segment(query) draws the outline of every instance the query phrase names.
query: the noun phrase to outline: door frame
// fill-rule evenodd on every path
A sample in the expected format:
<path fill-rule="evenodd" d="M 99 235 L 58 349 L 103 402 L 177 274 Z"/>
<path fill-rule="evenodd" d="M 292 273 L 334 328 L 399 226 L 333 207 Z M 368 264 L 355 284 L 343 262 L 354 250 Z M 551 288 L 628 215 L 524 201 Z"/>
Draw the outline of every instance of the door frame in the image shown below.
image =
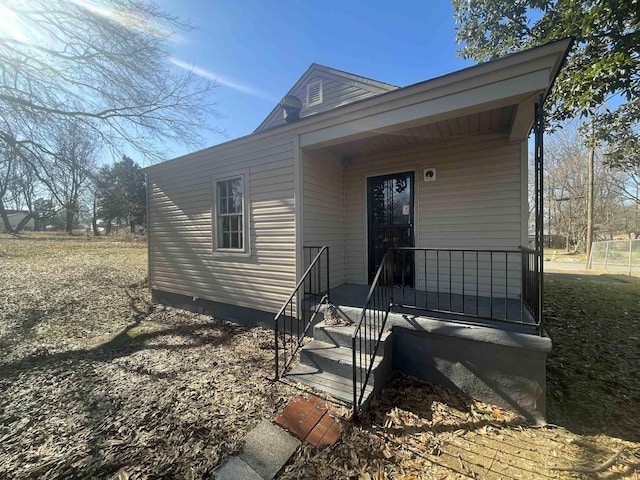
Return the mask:
<path fill-rule="evenodd" d="M 414 233 L 414 243 L 415 247 L 420 247 L 420 238 L 419 234 L 420 224 L 420 219 L 419 215 L 420 211 L 419 204 L 421 184 L 419 174 L 420 166 L 413 163 L 400 163 L 396 166 L 387 168 L 373 169 L 364 171 L 362 177 L 362 183 L 363 188 L 362 199 L 363 211 L 362 215 L 363 237 L 362 242 L 363 246 L 364 258 L 362 284 L 369 285 L 369 243 L 368 186 L 369 178 L 373 177 L 403 173 L 408 172 L 413 172 L 414 176 L 414 199 L 413 203 Z"/>

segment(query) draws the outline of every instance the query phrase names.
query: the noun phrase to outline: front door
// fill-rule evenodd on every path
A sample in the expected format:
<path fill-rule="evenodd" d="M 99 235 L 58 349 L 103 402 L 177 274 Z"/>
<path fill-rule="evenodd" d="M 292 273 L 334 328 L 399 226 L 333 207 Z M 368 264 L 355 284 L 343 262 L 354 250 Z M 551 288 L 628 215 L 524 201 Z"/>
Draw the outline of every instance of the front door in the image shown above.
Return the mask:
<path fill-rule="evenodd" d="M 367 182 L 368 216 L 368 248 L 369 258 L 368 264 L 369 282 L 371 283 L 383 258 L 385 252 L 388 247 L 414 246 L 414 172 L 409 172 L 372 177 L 369 177 Z M 394 283 L 412 287 L 414 280 L 413 252 L 408 252 L 397 256 L 394 263 Z"/>

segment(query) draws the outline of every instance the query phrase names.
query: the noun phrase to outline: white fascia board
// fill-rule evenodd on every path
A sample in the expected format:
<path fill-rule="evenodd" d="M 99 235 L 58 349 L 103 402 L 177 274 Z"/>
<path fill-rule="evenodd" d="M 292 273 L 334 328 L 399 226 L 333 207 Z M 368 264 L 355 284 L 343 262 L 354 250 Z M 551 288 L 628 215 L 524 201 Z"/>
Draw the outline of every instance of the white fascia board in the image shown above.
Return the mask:
<path fill-rule="evenodd" d="M 522 101 L 517 106 L 515 116 L 511 128 L 509 136 L 509 143 L 514 143 L 527 139 L 533 125 L 534 117 L 535 104 L 539 98 L 537 94 L 533 94 Z"/>
<path fill-rule="evenodd" d="M 324 147 L 368 136 L 374 133 L 385 133 L 423 123 L 447 119 L 513 104 L 522 101 L 523 96 L 531 96 L 532 92 L 544 91 L 549 86 L 550 68 L 545 68 L 518 76 L 439 96 L 434 96 L 421 102 L 370 115 L 321 129 L 302 134 L 300 138 L 300 147 Z"/>

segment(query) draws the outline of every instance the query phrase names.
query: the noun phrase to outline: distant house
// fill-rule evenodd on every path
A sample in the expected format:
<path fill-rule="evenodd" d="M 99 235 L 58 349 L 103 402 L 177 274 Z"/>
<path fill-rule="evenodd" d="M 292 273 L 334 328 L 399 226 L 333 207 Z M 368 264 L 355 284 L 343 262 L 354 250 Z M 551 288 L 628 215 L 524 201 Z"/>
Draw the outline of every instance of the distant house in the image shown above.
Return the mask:
<path fill-rule="evenodd" d="M 29 211 L 17 210 L 6 210 L 11 226 L 15 229 L 20 223 L 20 222 L 30 214 Z M 35 225 L 33 217 L 29 219 L 24 227 L 24 230 L 34 230 Z"/>
<path fill-rule="evenodd" d="M 561 67 L 571 42 L 565 39 L 402 88 L 313 63 L 253 134 L 147 168 L 149 215 L 149 278 L 154 300 L 215 315 L 219 318 L 277 328 L 274 371 L 353 403 L 357 414 L 383 382 L 390 367 L 516 410 L 534 420 L 545 416 L 545 361 L 552 344 L 544 331 L 541 312 L 541 241 L 536 237 L 536 250 L 528 250 L 528 138 L 535 121 L 537 173 L 542 171 L 542 103 Z M 541 192 L 538 188 L 537 232 L 541 232 Z M 289 361 L 300 349 L 300 364 L 293 369 Z M 302 346 L 305 334 L 315 339 Z"/>
<path fill-rule="evenodd" d="M 559 231 L 555 228 L 551 228 L 545 227 L 543 237 L 544 245 L 550 248 L 560 248 L 566 246 L 567 237 L 565 233 Z M 535 243 L 535 239 L 536 233 L 535 226 L 530 226 L 528 231 L 528 235 L 529 245 L 533 245 Z"/>

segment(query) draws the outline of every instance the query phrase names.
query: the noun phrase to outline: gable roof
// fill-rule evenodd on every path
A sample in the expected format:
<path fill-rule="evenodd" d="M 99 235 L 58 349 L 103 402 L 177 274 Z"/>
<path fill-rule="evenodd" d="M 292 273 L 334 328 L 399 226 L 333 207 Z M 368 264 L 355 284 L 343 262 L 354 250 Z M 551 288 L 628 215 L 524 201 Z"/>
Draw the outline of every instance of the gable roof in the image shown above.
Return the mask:
<path fill-rule="evenodd" d="M 398 89 L 400 87 L 319 64 L 313 63 L 285 95 L 293 95 L 301 99 L 303 106 L 301 113 L 302 117 L 322 112 L 360 100 Z M 253 133 L 261 132 L 280 125 L 285 124 L 280 106 L 277 104 Z M 322 80 L 323 98 L 322 102 L 311 106 L 307 105 L 306 91 L 307 85 L 318 82 Z"/>
<path fill-rule="evenodd" d="M 318 115 L 309 115 L 296 122 L 276 128 L 269 128 L 176 158 L 143 168 L 146 174 L 176 165 L 187 159 L 199 158 L 252 142 L 259 142 L 269 137 L 293 135 L 298 136 L 298 147 L 310 150 L 370 138 L 381 138 L 388 133 L 393 133 L 393 138 L 404 138 L 402 133 L 413 127 L 470 115 L 481 115 L 489 110 L 512 106 L 512 119 L 510 123 L 508 141 L 524 141 L 528 136 L 534 116 L 534 105 L 539 99 L 539 93 L 548 94 L 573 44 L 573 38 L 565 38 L 437 77 L 349 103 L 323 112 Z"/>
<path fill-rule="evenodd" d="M 509 129 L 509 142 L 522 141 L 528 137 L 534 118 L 534 105 L 539 99 L 539 94 L 543 93 L 543 102 L 549 92 L 574 42 L 572 36 L 459 70 L 445 75 L 406 86 L 361 102 L 356 102 L 323 114 L 316 119 L 301 119 L 300 123 L 314 123 L 314 131 L 304 132 L 300 137 L 300 148 L 323 148 L 329 145 L 393 132 L 398 133 L 413 126 L 485 111 L 492 108 L 514 105 L 515 111 Z M 297 127 L 303 131 L 303 124 Z"/>

